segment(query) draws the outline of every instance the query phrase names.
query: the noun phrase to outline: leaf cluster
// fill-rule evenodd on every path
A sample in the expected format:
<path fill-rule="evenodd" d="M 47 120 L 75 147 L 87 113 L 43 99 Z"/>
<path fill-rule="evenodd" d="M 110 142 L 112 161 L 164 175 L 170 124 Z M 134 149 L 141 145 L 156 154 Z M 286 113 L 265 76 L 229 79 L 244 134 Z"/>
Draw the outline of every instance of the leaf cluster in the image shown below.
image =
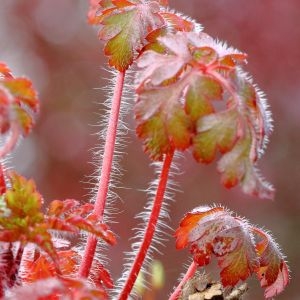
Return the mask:
<path fill-rule="evenodd" d="M 176 238 L 176 248 L 180 249 L 188 247 L 193 256 L 194 261 L 200 266 L 204 266 L 210 263 L 212 256 L 216 257 L 219 266 L 221 270 L 220 275 L 223 286 L 236 286 L 240 280 L 245 281 L 251 274 L 256 273 L 262 287 L 265 288 L 265 298 L 270 299 L 283 291 L 289 281 L 289 271 L 279 247 L 269 233 L 263 230 L 249 224 L 246 220 L 239 217 L 233 216 L 233 213 L 219 206 L 213 207 L 199 207 L 190 212 L 181 220 L 180 225 L 175 234 Z"/>

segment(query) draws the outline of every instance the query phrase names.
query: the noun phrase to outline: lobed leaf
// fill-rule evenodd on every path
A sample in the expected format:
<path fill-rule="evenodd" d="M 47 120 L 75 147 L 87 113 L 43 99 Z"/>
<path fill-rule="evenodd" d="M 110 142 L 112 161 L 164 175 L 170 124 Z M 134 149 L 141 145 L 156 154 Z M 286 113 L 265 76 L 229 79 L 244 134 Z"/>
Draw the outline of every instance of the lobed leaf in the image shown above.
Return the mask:
<path fill-rule="evenodd" d="M 276 296 L 282 292 L 289 283 L 289 272 L 288 267 L 286 263 L 278 245 L 273 239 L 271 235 L 259 229 L 254 227 L 253 232 L 258 241 L 256 244 L 256 249 L 259 256 L 259 260 L 260 266 L 257 275 L 260 281 L 261 286 L 265 289 L 265 298 L 270 299 Z"/>
<path fill-rule="evenodd" d="M 248 135 L 238 141 L 232 149 L 231 151 L 223 155 L 223 156 L 218 163 L 218 170 L 221 174 L 221 181 L 225 187 L 231 188 L 237 184 L 240 183 L 244 192 L 261 198 L 272 199 L 274 196 L 274 189 L 269 183 L 265 182 L 258 172 L 255 167 L 255 163 L 251 157 L 252 156 L 250 152 L 252 149 L 251 139 L 250 135 Z"/>
<path fill-rule="evenodd" d="M 0 62 L 0 111 L 1 115 L 0 126 L 0 133 L 8 135 L 5 142 L 0 151 L 0 157 L 3 157 L 13 149 L 21 135 L 25 136 L 29 134 L 33 126 L 34 122 L 33 118 L 35 113 L 37 113 L 39 108 L 39 104 L 36 93 L 32 85 L 31 81 L 25 78 L 13 78 L 9 69 L 5 64 Z"/>
<path fill-rule="evenodd" d="M 257 159 L 261 156 L 272 127 L 264 98 L 246 74 L 242 71 L 241 66 L 245 63 L 246 55 L 215 41 L 206 34 L 191 32 L 178 32 L 175 34 L 167 33 L 160 37 L 155 37 L 162 47 L 155 52 L 155 48 L 145 51 L 140 57 L 137 64 L 141 71 L 138 76 L 137 97 L 135 112 L 137 123 L 137 134 L 143 141 L 145 150 L 153 160 L 161 160 L 163 155 L 175 150 L 185 150 L 192 146 L 194 158 L 199 162 L 206 163 L 212 162 L 219 152 L 223 155 L 218 164 L 218 169 L 221 174 L 221 182 L 228 188 L 240 184 L 245 193 L 265 198 L 273 198 L 274 190 L 272 186 L 263 180 L 256 169 Z"/>
<path fill-rule="evenodd" d="M 55 200 L 50 203 L 48 211 L 47 224 L 47 228 L 56 230 L 69 232 L 74 233 L 78 233 L 82 230 L 95 235 L 99 238 L 101 238 L 113 246 L 116 242 L 116 239 L 114 235 L 108 228 L 105 224 L 99 223 L 92 213 L 94 206 L 88 203 L 82 205 L 77 201 L 73 199 L 68 199 L 63 201 L 59 200 Z"/>
<path fill-rule="evenodd" d="M 160 9 L 159 3 L 155 1 L 149 1 L 151 2 L 135 0 L 129 1 L 122 0 L 124 1 L 101 1 L 100 5 L 102 8 L 102 14 L 99 22 L 102 26 L 99 32 L 99 38 L 107 42 L 104 49 L 105 54 L 109 57 L 109 64 L 120 71 L 126 70 L 132 63 L 134 59 L 145 43 L 145 38 L 150 32 L 163 26 L 165 22 L 159 13 Z"/>
<path fill-rule="evenodd" d="M 199 119 L 197 123 L 197 133 L 194 138 L 193 142 L 194 148 L 193 154 L 196 160 L 200 162 L 209 163 L 214 160 L 218 149 L 219 149 L 221 153 L 225 153 L 231 150 L 239 137 L 239 128 L 240 128 L 238 115 L 235 110 L 229 110 L 216 114 L 210 114 Z"/>
<path fill-rule="evenodd" d="M 245 220 L 238 217 L 234 217 L 231 212 L 226 210 L 222 207 L 217 206 L 215 207 L 199 207 L 190 212 L 181 220 L 179 228 L 175 231 L 176 243 L 176 249 L 182 249 L 188 246 L 195 262 L 201 267 L 209 264 L 213 255 L 216 257 L 219 266 L 221 270 L 220 275 L 223 286 L 235 286 L 240 280 L 245 281 L 251 274 L 256 273 L 260 281 L 262 287 L 265 288 L 265 298 L 269 299 L 281 293 L 289 282 L 289 272 L 283 256 L 280 251 L 278 246 L 269 234 L 257 228 L 252 226 Z"/>
<path fill-rule="evenodd" d="M 244 280 L 250 276 L 258 267 L 256 256 L 255 248 L 252 242 L 252 237 L 251 233 L 248 229 L 248 224 L 243 220 L 232 216 L 231 213 L 220 207 L 211 208 L 207 207 L 199 207 L 184 217 L 175 233 L 176 239 L 176 248 L 181 249 L 190 245 L 190 250 L 194 257 L 194 261 L 203 266 L 209 263 L 212 255 L 217 256 L 218 264 L 221 269 L 221 279 L 224 286 L 235 286 L 240 280 Z"/>

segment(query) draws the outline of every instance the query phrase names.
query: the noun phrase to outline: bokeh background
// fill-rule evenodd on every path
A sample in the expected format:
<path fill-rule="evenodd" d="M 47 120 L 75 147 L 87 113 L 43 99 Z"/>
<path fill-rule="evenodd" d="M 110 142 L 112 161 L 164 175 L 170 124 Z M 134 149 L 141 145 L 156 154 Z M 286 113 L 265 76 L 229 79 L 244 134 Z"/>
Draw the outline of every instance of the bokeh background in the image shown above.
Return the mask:
<path fill-rule="evenodd" d="M 287 256 L 292 273 L 292 283 L 278 299 L 294 300 L 299 299 L 300 265 L 300 243 L 299 239 L 300 217 L 300 124 L 299 120 L 300 112 L 300 0 L 188 0 L 171 0 L 171 6 L 199 21 L 204 26 L 207 33 L 249 54 L 247 70 L 252 74 L 256 82 L 267 94 L 273 113 L 275 129 L 265 155 L 258 164 L 267 179 L 275 185 L 277 191 L 275 201 L 267 201 L 246 196 L 237 188 L 228 191 L 221 187 L 215 164 L 205 166 L 195 163 L 189 152 L 179 161 L 182 174 L 175 177 L 183 193 L 176 193 L 175 202 L 170 205 L 171 225 L 175 229 L 181 217 L 189 210 L 201 204 L 220 203 L 246 217 L 253 223 L 271 230 Z M 107 85 L 111 75 L 102 68 L 106 66 L 106 59 L 102 53 L 102 44 L 97 40 L 96 29 L 86 24 L 87 0 L 0 0 L 0 59 L 8 64 L 16 76 L 24 75 L 30 77 L 38 91 L 41 104 L 41 111 L 34 131 L 15 151 L 11 164 L 23 174 L 36 180 L 39 189 L 46 200 L 70 198 L 88 201 L 88 176 L 94 172 L 91 150 L 99 143 L 96 133 L 99 128 L 95 125 L 103 121 L 103 103 L 106 99 L 105 93 L 98 88 Z M 121 164 L 125 171 L 117 191 L 121 198 L 117 203 L 119 214 L 114 218 L 119 222 L 111 225 L 113 229 L 120 237 L 118 245 L 109 251 L 112 258 L 110 269 L 114 278 L 119 277 L 122 264 L 122 251 L 129 249 L 129 237 L 133 235 L 131 228 L 136 226 L 135 214 L 143 209 L 147 198 L 144 192 L 153 176 L 153 168 L 149 168 L 149 160 L 141 149 L 141 144 L 135 136 L 132 114 L 127 117 L 129 129 L 128 138 L 129 142 L 125 149 L 126 154 Z M 166 299 L 168 294 L 188 259 L 188 251 L 175 251 L 173 237 L 164 248 L 160 248 L 165 254 L 155 256 L 163 262 L 167 278 L 164 289 L 157 294 L 155 299 Z M 254 281 L 249 299 L 262 299 L 262 293 Z"/>

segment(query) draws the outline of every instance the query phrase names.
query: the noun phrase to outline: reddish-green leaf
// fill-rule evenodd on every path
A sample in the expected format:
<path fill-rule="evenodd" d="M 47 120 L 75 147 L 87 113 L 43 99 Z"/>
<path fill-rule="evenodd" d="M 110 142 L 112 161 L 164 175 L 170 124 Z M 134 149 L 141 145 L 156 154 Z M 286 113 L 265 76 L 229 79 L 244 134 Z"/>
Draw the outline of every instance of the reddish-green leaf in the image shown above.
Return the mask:
<path fill-rule="evenodd" d="M 46 225 L 48 229 L 52 229 L 61 231 L 65 231 L 73 233 L 78 233 L 82 230 L 96 235 L 99 238 L 101 238 L 113 246 L 116 242 L 116 239 L 114 235 L 105 224 L 99 223 L 97 219 L 92 213 L 94 207 L 92 204 L 88 203 L 82 205 L 77 201 L 73 199 L 68 199 L 63 201 L 59 200 L 55 200 L 50 203 L 48 213 Z"/>
<path fill-rule="evenodd" d="M 253 228 L 253 232 L 258 241 L 256 245 L 257 252 L 259 256 L 259 262 L 260 266 L 258 272 L 257 270 L 257 275 L 260 281 L 261 286 L 265 289 L 265 298 L 270 299 L 276 296 L 283 291 L 289 282 L 289 272 L 288 267 L 286 263 L 278 245 L 269 234 L 257 228 Z"/>
<path fill-rule="evenodd" d="M 273 188 L 261 178 L 256 170 L 255 165 L 264 148 L 271 128 L 269 115 L 265 101 L 253 83 L 241 70 L 241 65 L 245 63 L 246 55 L 215 41 L 209 36 L 203 33 L 187 32 L 178 32 L 174 34 L 168 33 L 161 37 L 156 37 L 162 48 L 156 52 L 152 50 L 145 51 L 138 60 L 138 65 L 142 72 L 138 75 L 137 100 L 135 111 L 137 122 L 137 134 L 144 142 L 144 147 L 152 159 L 161 159 L 163 155 L 177 149 L 184 150 L 193 145 L 194 158 L 199 162 L 210 163 L 215 157 L 218 150 L 224 155 L 219 162 L 218 169 L 222 175 L 221 181 L 227 187 L 231 187 L 241 183 L 244 192 L 264 198 L 272 198 L 274 194 Z M 218 103 L 214 100 L 224 100 Z"/>
<path fill-rule="evenodd" d="M 1 113 L 0 128 L 0 133 L 7 134 L 6 140 L 0 151 L 0 157 L 3 157 L 13 149 L 18 140 L 20 135 L 26 136 L 31 130 L 33 126 L 33 114 L 37 112 L 39 108 L 39 104 L 35 90 L 33 88 L 31 81 L 25 78 L 14 78 L 4 63 L 0 63 L 0 109 Z"/>
<path fill-rule="evenodd" d="M 239 137 L 239 126 L 238 113 L 234 110 L 227 110 L 227 111 L 215 114 L 211 114 L 203 117 L 198 120 L 197 125 L 197 135 L 195 136 L 193 141 L 194 149 L 193 153 L 196 160 L 200 162 L 209 163 L 214 159 L 218 149 L 219 149 L 221 153 L 225 153 L 232 149 L 232 148 Z"/>
<path fill-rule="evenodd" d="M 265 182 L 256 169 L 255 165 L 250 152 L 252 149 L 251 139 L 249 134 L 238 141 L 232 149 L 231 151 L 223 155 L 218 164 L 218 169 L 221 174 L 221 181 L 226 187 L 230 188 L 234 186 L 239 183 L 241 183 L 243 191 L 248 194 L 252 194 L 261 198 L 272 199 L 274 195 L 274 189 L 269 183 Z"/>
<path fill-rule="evenodd" d="M 221 269 L 220 275 L 223 286 L 235 286 L 240 280 L 245 281 L 252 273 L 256 273 L 260 281 L 262 287 L 265 288 L 265 298 L 270 299 L 282 292 L 285 288 L 289 281 L 289 272 L 283 256 L 278 246 L 269 234 L 257 228 L 252 226 L 244 219 L 232 216 L 232 213 L 221 207 L 199 207 L 190 212 L 181 220 L 180 225 L 175 234 L 176 238 L 176 248 L 179 249 L 189 247 L 195 261 L 200 266 L 204 266 L 210 263 L 212 254 L 217 258 L 218 264 Z"/>
<path fill-rule="evenodd" d="M 186 95 L 186 99 L 185 108 L 186 112 L 190 115 L 191 119 L 196 122 L 200 117 L 213 113 L 214 109 L 213 105 L 211 101 L 218 100 L 222 99 L 222 88 L 220 84 L 215 80 L 211 77 L 204 75 L 199 74 L 198 76 L 194 76 L 193 79 L 189 82 L 189 86 Z"/>
<path fill-rule="evenodd" d="M 251 233 L 248 224 L 243 220 L 232 216 L 231 213 L 220 207 L 211 208 L 207 207 L 200 207 L 185 216 L 181 222 L 179 227 L 176 232 L 176 246 L 178 250 L 190 245 L 190 250 L 195 260 L 201 267 L 209 263 L 212 255 L 215 255 L 218 261 L 218 264 L 221 269 L 221 279 L 224 286 L 233 286 L 237 284 L 239 280 L 244 280 L 250 276 L 253 272 L 257 270 L 258 266 L 255 249 Z"/>
<path fill-rule="evenodd" d="M 111 3 L 100 3 L 103 9 L 101 23 L 104 26 L 100 29 L 99 38 L 107 42 L 104 49 L 105 54 L 109 56 L 109 64 L 120 71 L 126 70 L 131 64 L 138 53 L 145 43 L 146 36 L 152 31 L 164 25 L 164 19 L 159 15 L 160 8 L 158 3 L 153 1 L 149 2 L 136 0 L 128 1 L 122 0 L 124 1 L 111 1 Z"/>
<path fill-rule="evenodd" d="M 159 160 L 162 159 L 163 154 L 168 153 L 174 149 L 183 150 L 189 147 L 191 142 L 191 128 L 192 124 L 190 118 L 186 113 L 183 106 L 179 101 L 186 83 L 183 81 L 164 88 L 159 88 L 146 91 L 141 93 L 140 97 L 135 107 L 136 117 L 139 123 L 137 130 L 138 136 L 144 139 L 145 151 L 149 153 L 150 157 L 155 160 Z"/>
<path fill-rule="evenodd" d="M 38 109 L 38 102 L 36 93 L 34 89 L 33 88 L 31 81 L 25 78 L 7 78 L 1 82 L 4 87 L 7 88 L 12 95 L 21 102 L 25 104 L 29 107 L 34 111 L 36 112 Z"/>

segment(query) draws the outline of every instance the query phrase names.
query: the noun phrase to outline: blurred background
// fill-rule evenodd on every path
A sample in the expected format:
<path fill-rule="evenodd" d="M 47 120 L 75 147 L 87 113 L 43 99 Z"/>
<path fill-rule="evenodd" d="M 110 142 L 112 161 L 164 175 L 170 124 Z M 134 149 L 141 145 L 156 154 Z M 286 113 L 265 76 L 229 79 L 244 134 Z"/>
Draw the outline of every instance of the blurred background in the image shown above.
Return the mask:
<path fill-rule="evenodd" d="M 182 174 L 175 177 L 183 192 L 175 194 L 175 202 L 170 205 L 171 226 L 175 229 L 185 213 L 199 205 L 215 203 L 221 203 L 238 214 L 247 218 L 253 223 L 271 230 L 287 257 L 292 273 L 292 283 L 278 299 L 294 300 L 299 299 L 300 265 L 300 189 L 300 145 L 300 102 L 300 0 L 278 0 L 188 0 L 172 0 L 169 5 L 199 21 L 207 33 L 249 54 L 247 69 L 253 76 L 256 83 L 266 92 L 273 113 L 275 129 L 266 152 L 258 164 L 263 174 L 277 189 L 275 201 L 267 201 L 244 195 L 238 187 L 228 191 L 220 185 L 215 163 L 209 166 L 197 164 L 188 152 L 179 162 Z M 1 0 L 0 13 L 0 60 L 6 62 L 16 76 L 29 76 L 38 92 L 41 103 L 41 111 L 34 131 L 21 144 L 15 152 L 11 164 L 25 176 L 34 178 L 45 200 L 72 198 L 88 202 L 88 178 L 95 170 L 92 161 L 92 150 L 99 142 L 96 135 L 98 123 L 103 121 L 103 103 L 106 99 L 105 93 L 98 88 L 106 86 L 111 75 L 102 68 L 106 66 L 106 59 L 102 53 L 102 45 L 97 39 L 97 30 L 86 24 L 87 0 Z M 125 171 L 117 192 L 122 199 L 116 202 L 119 212 L 114 218 L 119 222 L 111 225 L 120 238 L 117 245 L 109 251 L 112 259 L 110 267 L 113 278 L 119 278 L 123 259 L 122 251 L 129 250 L 129 238 L 136 223 L 134 215 L 143 209 L 147 198 L 143 191 L 154 177 L 153 168 L 149 168 L 149 161 L 134 133 L 134 121 L 130 113 L 127 118 L 129 128 L 125 158 L 120 162 Z M 164 288 L 156 294 L 155 299 L 166 299 L 189 256 L 188 250 L 176 251 L 172 236 L 164 248 L 158 248 L 166 254 L 155 257 L 163 262 L 166 278 Z M 263 299 L 262 293 L 256 281 L 252 279 L 249 299 Z"/>

